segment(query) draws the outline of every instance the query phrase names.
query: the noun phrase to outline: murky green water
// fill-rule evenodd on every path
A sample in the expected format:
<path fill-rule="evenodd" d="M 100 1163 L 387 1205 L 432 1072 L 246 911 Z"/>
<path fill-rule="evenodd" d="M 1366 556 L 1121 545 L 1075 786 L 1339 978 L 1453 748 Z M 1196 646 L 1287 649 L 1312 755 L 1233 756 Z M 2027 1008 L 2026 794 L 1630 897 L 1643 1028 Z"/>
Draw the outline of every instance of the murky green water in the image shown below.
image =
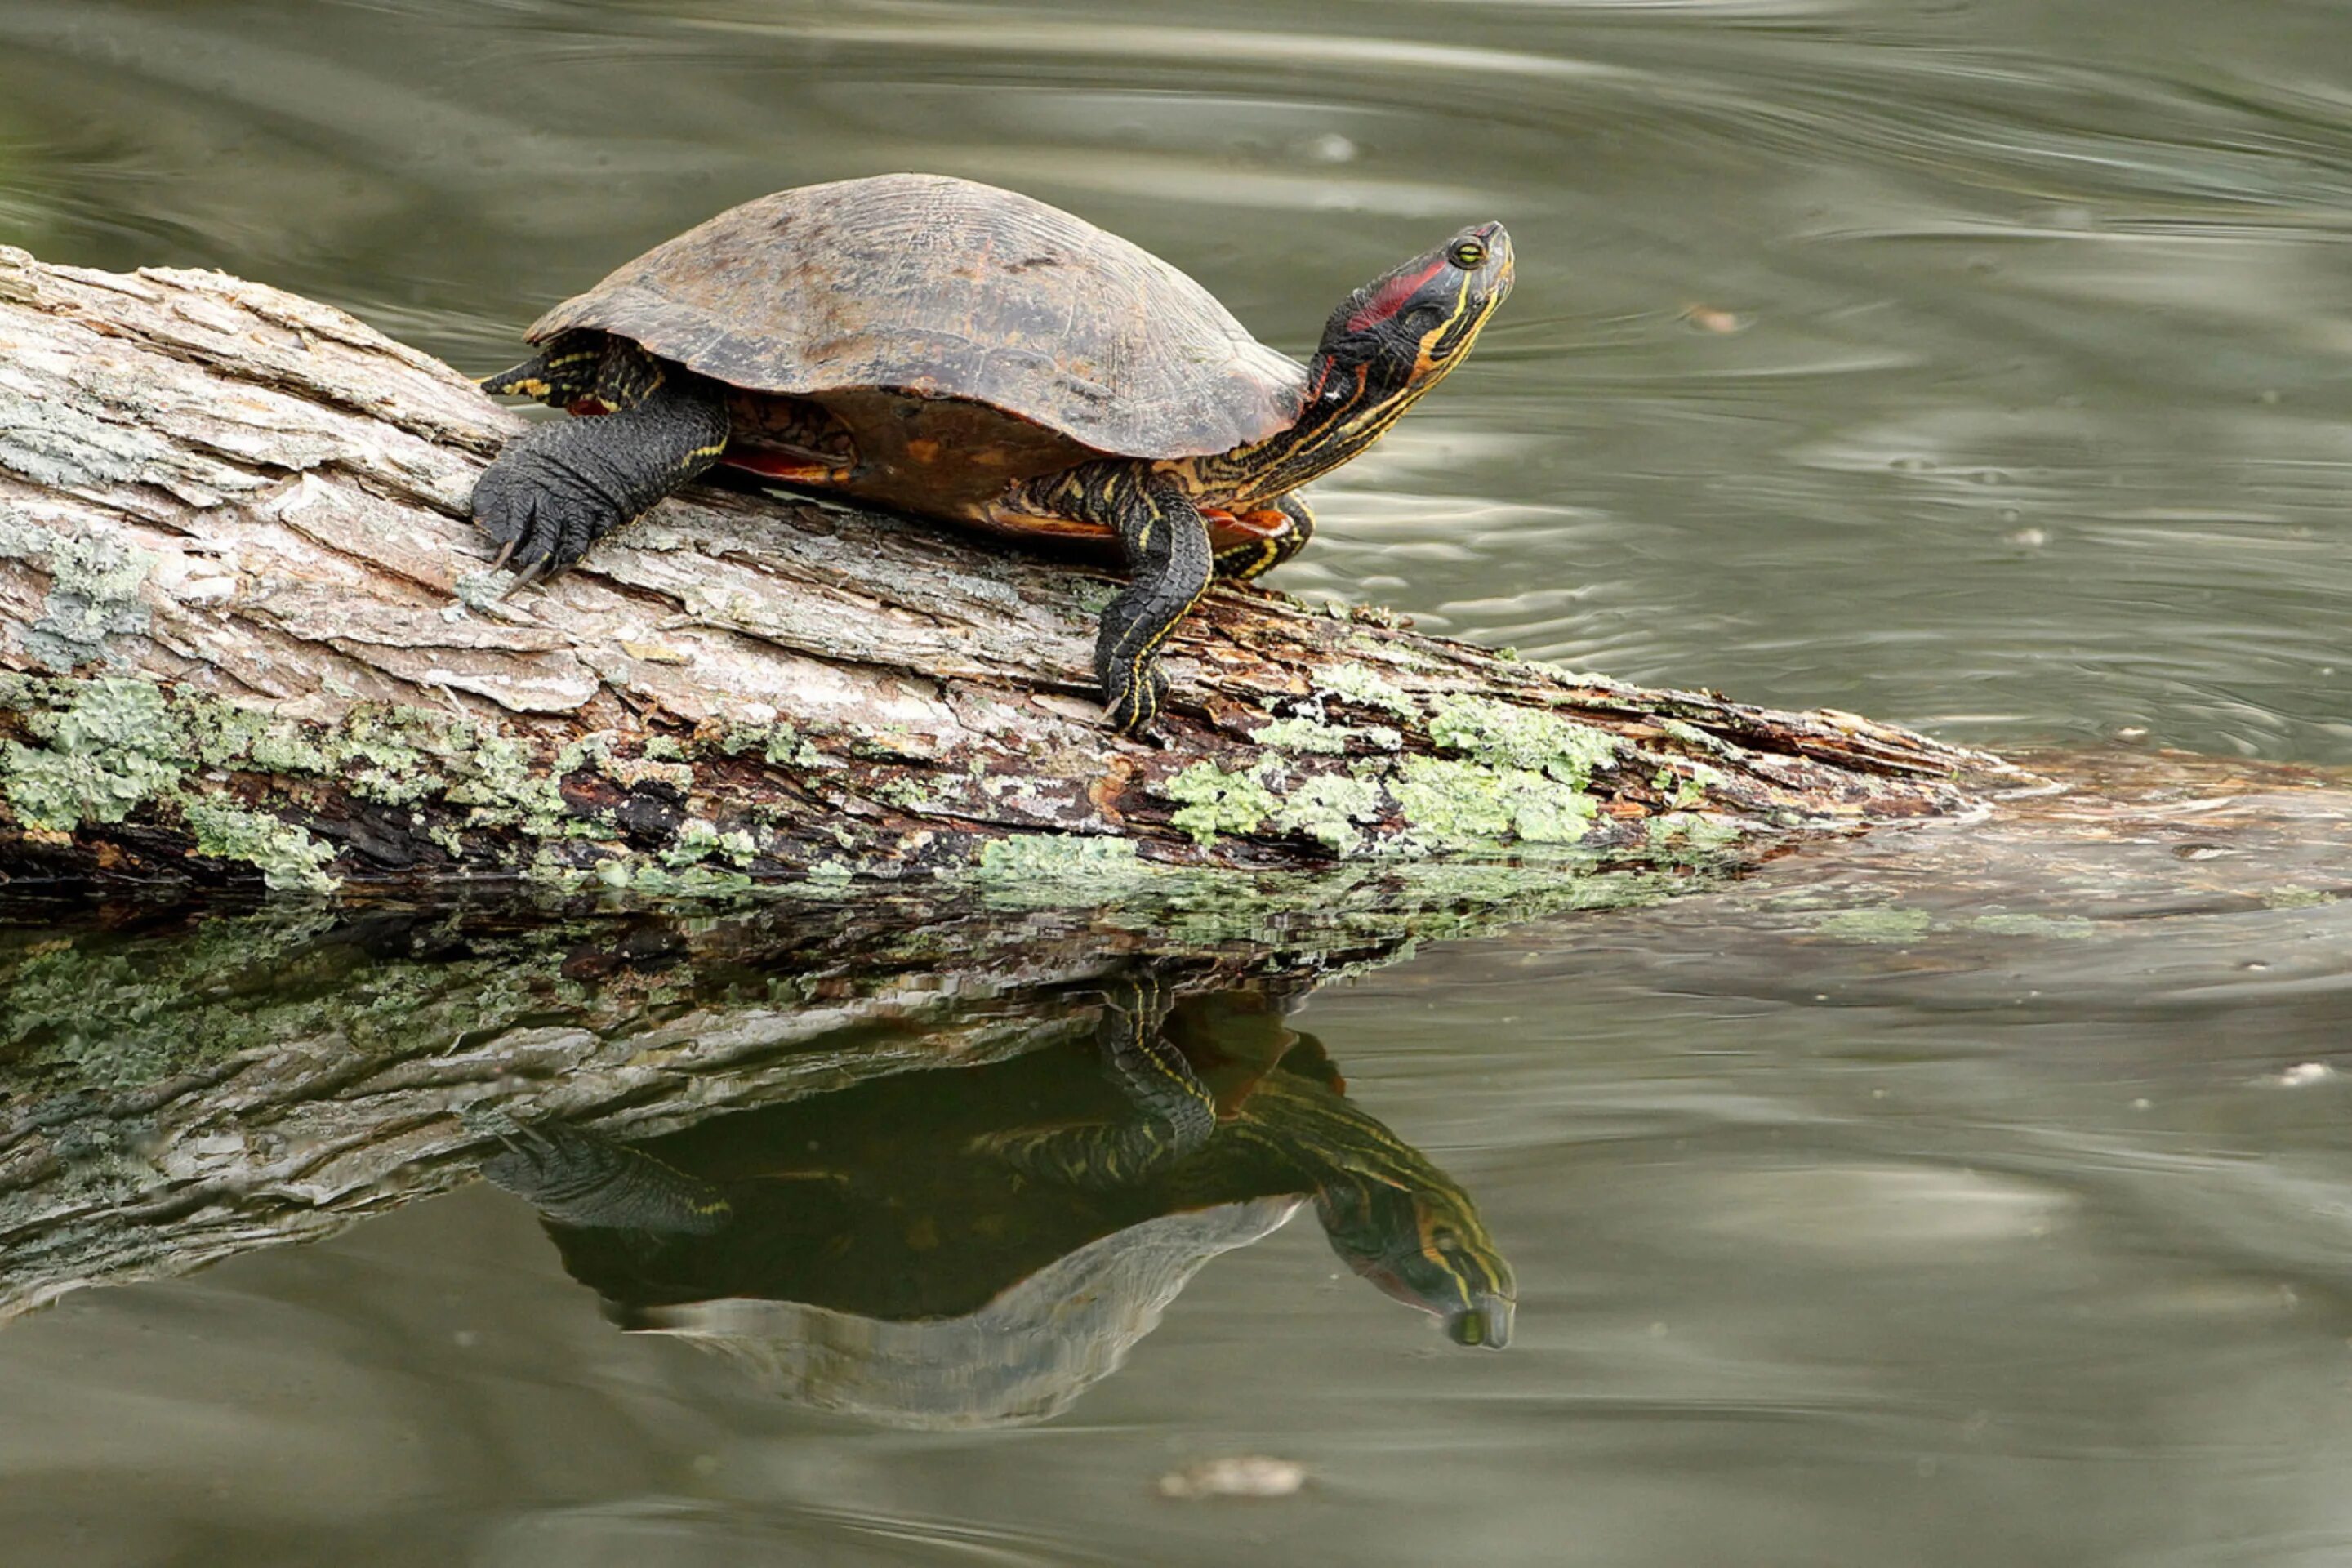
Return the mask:
<path fill-rule="evenodd" d="M 977 907 L 942 925 L 803 904 L 691 918 L 599 910 L 18 915 L 0 935 L 0 1048 L 12 1074 L 0 1186 L 0 1506 L 11 1564 L 907 1563 L 2325 1563 L 2352 1552 L 2352 836 L 2339 798 L 2197 776 L 2110 820 L 1936 829 L 1777 864 L 1739 887 L 1400 951 L 1349 932 L 1220 931 L 1220 960 L 1167 970 L 1146 921 Z M 507 364 L 520 326 L 617 261 L 738 198 L 813 180 L 920 167 L 1015 184 L 1133 237 L 1199 276 L 1270 342 L 1302 353 L 1343 290 L 1472 218 L 1511 225 L 1520 284 L 1468 367 L 1321 493 L 1324 531 L 1279 586 L 1400 605 L 1429 626 L 1626 677 L 1854 710 L 2003 748 L 2110 737 L 2276 762 L 2350 764 L 2352 11 L 2314 3 L 1210 4 L 173 4 L 0 0 L 0 238 L 60 262 L 215 265 L 329 300 L 475 371 Z M 682 1184 L 625 1224 L 570 1224 L 471 1175 L 509 1114 L 585 1117 Z M 1099 1067 L 1103 1002 L 1139 973 L 1181 996 L 1184 1053 L 1224 1115 L 1204 1146 Z M 1440 1226 L 1516 1280 L 1507 1348 L 1450 1344 L 1396 1248 Z M 1304 1466 L 1295 1496 L 1165 1497 L 1160 1478 L 1242 1454 Z M 1143 1166 L 1068 1157 L 1087 1128 Z"/>

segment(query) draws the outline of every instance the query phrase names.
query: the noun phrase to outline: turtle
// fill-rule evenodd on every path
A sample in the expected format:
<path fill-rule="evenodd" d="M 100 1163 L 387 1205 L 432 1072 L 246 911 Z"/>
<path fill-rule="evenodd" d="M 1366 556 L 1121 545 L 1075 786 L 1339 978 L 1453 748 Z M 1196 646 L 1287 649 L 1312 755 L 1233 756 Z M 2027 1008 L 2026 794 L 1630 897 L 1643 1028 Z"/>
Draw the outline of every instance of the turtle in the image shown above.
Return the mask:
<path fill-rule="evenodd" d="M 589 545 L 721 462 L 782 485 L 1035 542 L 1058 542 L 1122 556 L 1132 579 L 1102 612 L 1093 664 L 1113 730 L 1149 732 L 1168 689 L 1157 651 L 1214 577 L 1247 582 L 1297 553 L 1316 527 L 1299 487 L 1361 452 L 1460 362 L 1514 281 L 1513 246 L 1501 223 L 1477 223 L 1346 296 L 1306 365 L 1257 342 L 1204 287 L 1160 258 L 1065 211 L 1021 194 L 948 175 L 898 174 L 798 187 L 745 202 L 656 247 L 541 317 L 526 333 L 537 354 L 479 383 L 489 394 L 528 396 L 583 416 L 538 426 L 508 444 L 476 483 L 470 510 L 521 584 L 576 563 Z"/>

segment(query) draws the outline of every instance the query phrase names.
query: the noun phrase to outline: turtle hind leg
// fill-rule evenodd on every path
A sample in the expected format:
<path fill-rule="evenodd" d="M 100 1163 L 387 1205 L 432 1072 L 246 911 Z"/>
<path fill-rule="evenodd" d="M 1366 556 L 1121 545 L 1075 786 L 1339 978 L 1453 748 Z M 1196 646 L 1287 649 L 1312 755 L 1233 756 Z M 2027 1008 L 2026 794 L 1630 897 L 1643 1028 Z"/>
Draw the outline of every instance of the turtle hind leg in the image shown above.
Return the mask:
<path fill-rule="evenodd" d="M 728 444 L 730 422 L 725 398 L 715 384 L 633 352 L 607 354 L 587 393 L 614 410 L 602 416 L 568 418 L 541 425 L 509 443 L 478 481 L 470 501 L 474 520 L 500 549 L 492 568 L 512 562 L 520 574 L 510 589 L 575 563 L 593 542 L 623 525 L 712 466 Z"/>
<path fill-rule="evenodd" d="M 488 395 L 529 396 L 556 407 L 569 407 L 572 403 L 596 395 L 599 376 L 606 359 L 608 340 L 600 332 L 578 331 L 563 332 L 549 342 L 535 357 L 507 371 L 481 379 L 478 384 Z"/>

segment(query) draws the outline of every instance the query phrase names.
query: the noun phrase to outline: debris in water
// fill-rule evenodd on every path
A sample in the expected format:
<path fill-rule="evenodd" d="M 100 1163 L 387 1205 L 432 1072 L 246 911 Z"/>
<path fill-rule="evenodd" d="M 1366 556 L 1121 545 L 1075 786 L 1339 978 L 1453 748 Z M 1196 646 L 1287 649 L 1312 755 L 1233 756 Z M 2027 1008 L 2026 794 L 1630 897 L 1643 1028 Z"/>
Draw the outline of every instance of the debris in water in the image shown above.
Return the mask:
<path fill-rule="evenodd" d="M 1231 1456 L 1200 1461 L 1160 1477 L 1157 1489 L 1161 1497 L 1188 1500 L 1222 1497 L 1274 1498 L 1293 1496 L 1302 1489 L 1307 1472 L 1297 1462 L 1266 1456 Z"/>
<path fill-rule="evenodd" d="M 1684 319 L 1702 331 L 1722 334 L 1738 332 L 1747 324 L 1736 312 L 1703 305 L 1693 305 L 1685 310 Z"/>

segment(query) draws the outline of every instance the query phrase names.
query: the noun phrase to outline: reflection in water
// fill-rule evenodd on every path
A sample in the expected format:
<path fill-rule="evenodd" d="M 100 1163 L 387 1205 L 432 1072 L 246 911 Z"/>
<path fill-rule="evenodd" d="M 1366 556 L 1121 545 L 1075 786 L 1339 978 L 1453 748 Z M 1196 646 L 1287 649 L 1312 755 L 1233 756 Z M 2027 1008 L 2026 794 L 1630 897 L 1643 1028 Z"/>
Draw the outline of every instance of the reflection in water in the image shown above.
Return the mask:
<path fill-rule="evenodd" d="M 363 910 L 291 904 L 184 922 L 152 909 L 0 928 L 0 1505 L 13 1510 L 7 1568 L 121 1562 L 726 1567 L 746 1563 L 1389 1563 L 1475 1552 L 1483 1564 L 1685 1564 L 2332 1563 L 2351 1535 L 2346 1336 L 2352 1329 L 2352 1109 L 2341 1020 L 2352 988 L 2352 796 L 2328 778 L 2131 752 L 2067 762 L 2105 786 L 1787 857 L 1714 890 L 1520 925 L 1509 937 L 1432 942 L 1402 964 L 1348 903 L 1272 924 L 1214 900 L 1076 910 L 913 888 L 638 912 L 591 903 Z M 1461 1175 L 1508 1249 L 1523 1314 L 1506 1356 L 1452 1352 L 1325 1256 L 1303 1224 L 1204 1268 L 1312 1200 L 1344 1239 L 1478 1235 L 1458 1187 L 1382 1138 L 1357 1099 Z M 546 1209 L 592 1218 L 612 1160 L 651 1161 L 631 1227 L 552 1226 L 473 1173 L 518 1122 L 559 1146 L 574 1125 L 607 1131 Z M 1190 1459 L 1251 1451 L 1300 1462 L 1314 1479 L 1296 1499 L 1245 1510 L 1170 1504 L 1150 1483 Z M 1350 1095 L 1292 1019 L 1342 1046 Z"/>
<path fill-rule="evenodd" d="M 1441 1170 L 1351 1100 L 1319 1042 L 1289 1028 L 1264 993 L 1223 991 L 1176 998 L 1149 973 L 1111 985 L 1091 1045 L 1047 1048 L 985 1067 L 913 1073 L 713 1121 L 632 1148 L 554 1122 L 514 1129 L 484 1173 L 534 1203 L 572 1276 L 597 1289 L 622 1327 L 678 1335 L 726 1355 L 786 1398 L 907 1426 L 996 1426 L 1048 1417 L 1116 1367 L 1211 1257 L 1267 1236 L 1309 1199 L 1338 1256 L 1388 1295 L 1438 1316 L 1454 1343 L 1501 1348 L 1512 1326 L 1514 1282 L 1468 1195 Z"/>
<path fill-rule="evenodd" d="M 1395 1320 L 1351 1281 L 1310 1313 L 1286 1234 L 1193 1281 L 1138 1364 L 1052 1427 L 879 1440 L 788 1408 L 658 1334 L 612 1334 L 503 1194 L 455 1190 L 484 1143 L 464 1114 L 661 1126 L 820 1090 L 795 1167 L 870 1094 L 915 1093 L 1006 1158 L 902 1143 L 905 1180 L 956 1159 L 1010 1187 L 1012 1141 L 1137 1112 L 1049 1015 L 1173 931 L 1235 933 L 1231 902 L 891 925 L 880 895 L 713 919 L 267 917 L 0 937 L 0 1315 L 8 1564 L 822 1563 L 1486 1563 L 2324 1564 L 2346 1555 L 2352 1215 L 2352 832 L 2338 802 L 2167 775 L 2127 817 L 1936 828 L 1784 862 L 1724 895 L 1444 946 L 1312 1004 L 1372 1103 L 1458 1163 L 1511 1245 L 1528 1312 L 1508 1357 L 1384 1354 Z M 1328 277 L 1375 270 L 1432 225 L 1500 215 L 1529 260 L 1479 375 L 1327 484 L 1320 533 L 1275 586 L 1397 606 L 1434 628 L 1630 678 L 1847 708 L 1995 744 L 2133 728 L 2198 751 L 2352 762 L 2344 255 L 2352 190 L 2352 24 L 2344 6 L 2166 0 L 1440 4 L 1178 0 L 1145 14 L 1102 0 L 402 0 L 367 5 L 15 0 L 0 6 L 0 238 L 69 264 L 219 266 L 331 300 L 457 363 L 489 363 L 537 312 L 625 254 L 761 190 L 928 167 L 1026 189 L 1170 257 L 1264 331 L 1318 321 Z M 1149 1247 L 1109 1227 L 994 1298 L 1030 1321 L 1077 1311 L 1119 1267 L 1170 1280 L 1304 1195 L 1305 1184 L 1229 1208 L 1161 1210 Z M 1248 1443 L 1310 1464 L 1308 1494 L 1244 1512 L 1164 1505 L 1148 1488 L 1173 1458 Z M 788 1144 L 753 1133 L 764 1109 L 642 1143 L 738 1205 Z M 843 1379 L 950 1320 L 835 1315 Z M 1040 1100 L 954 1121 L 962 1094 L 1034 1078 Z M 1135 1198 L 1037 1177 L 1021 1188 L 1069 1208 Z M 1247 1137 L 1234 1115 L 1192 1159 Z"/>

